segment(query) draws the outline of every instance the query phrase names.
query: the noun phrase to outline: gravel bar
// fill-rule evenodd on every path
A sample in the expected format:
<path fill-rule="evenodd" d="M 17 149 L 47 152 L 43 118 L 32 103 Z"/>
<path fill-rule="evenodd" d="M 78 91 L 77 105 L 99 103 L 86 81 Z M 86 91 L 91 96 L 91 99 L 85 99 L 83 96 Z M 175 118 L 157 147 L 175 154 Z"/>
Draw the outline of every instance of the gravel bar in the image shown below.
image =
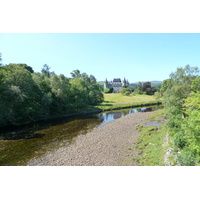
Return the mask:
<path fill-rule="evenodd" d="M 110 122 L 101 127 L 96 127 L 90 132 L 84 135 L 80 135 L 75 138 L 74 139 L 73 143 L 65 147 L 65 146 L 47 153 L 43 157 L 31 159 L 28 163 L 29 166 L 133 166 L 134 164 L 132 158 L 134 154 L 133 148 L 136 141 L 140 133 L 136 129 L 137 124 L 145 125 L 147 121 L 146 118 L 155 111 L 151 112 L 138 112 L 140 113 L 129 114 L 124 117 Z"/>

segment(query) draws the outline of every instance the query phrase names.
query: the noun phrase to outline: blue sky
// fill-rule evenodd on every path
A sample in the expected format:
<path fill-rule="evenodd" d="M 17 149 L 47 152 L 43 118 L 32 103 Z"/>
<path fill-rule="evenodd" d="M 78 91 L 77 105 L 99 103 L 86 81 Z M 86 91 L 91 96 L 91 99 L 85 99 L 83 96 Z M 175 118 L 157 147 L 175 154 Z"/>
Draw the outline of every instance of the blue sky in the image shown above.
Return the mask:
<path fill-rule="evenodd" d="M 2 54 L 3 64 L 16 63 L 25 63 L 32 67 L 35 72 L 39 72 L 44 64 L 48 64 L 56 74 L 63 74 L 70 78 L 70 72 L 77 69 L 88 74 L 93 74 L 99 82 L 106 79 L 110 80 L 114 78 L 122 78 L 126 77 L 130 82 L 144 81 L 161 80 L 161 81 L 168 78 L 170 73 L 175 71 L 177 67 L 183 67 L 188 64 L 191 66 L 200 66 L 200 62 L 199 58 L 200 52 L 200 34 L 196 33 L 110 33 L 31 33 L 0 33 L 0 51 Z"/>

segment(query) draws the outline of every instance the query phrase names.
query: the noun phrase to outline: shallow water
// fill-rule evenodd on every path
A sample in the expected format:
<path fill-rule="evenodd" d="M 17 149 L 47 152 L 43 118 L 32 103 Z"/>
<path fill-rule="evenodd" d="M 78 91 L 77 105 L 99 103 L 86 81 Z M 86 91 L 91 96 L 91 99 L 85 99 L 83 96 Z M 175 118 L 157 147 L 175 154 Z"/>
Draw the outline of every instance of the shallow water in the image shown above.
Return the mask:
<path fill-rule="evenodd" d="M 146 107 L 134 109 L 127 109 L 116 111 L 106 112 L 98 114 L 99 119 L 102 120 L 101 124 L 98 126 L 102 126 L 109 122 L 122 117 L 126 116 L 127 114 L 131 114 L 139 112 L 146 112 L 156 110 L 160 107 L 157 106 L 153 106 L 155 107 Z"/>
<path fill-rule="evenodd" d="M 161 126 L 163 124 L 161 123 L 155 123 L 147 122 L 146 125 L 148 125 L 153 126 L 151 125 L 157 126 Z"/>
<path fill-rule="evenodd" d="M 90 115 L 85 115 L 56 120 L 43 124 L 34 124 L 30 127 L 22 129 L 18 128 L 7 130 L 1 130 L 0 137 L 0 165 L 6 166 L 9 165 L 26 165 L 27 161 L 34 157 L 38 157 L 43 155 L 47 152 L 60 147 L 68 145 L 74 141 L 74 138 L 81 134 L 85 134 L 94 128 L 100 126 L 102 126 L 111 121 L 119 118 L 123 117 L 128 114 L 132 114 L 138 112 L 143 112 L 155 110 L 158 110 L 162 107 L 156 106 L 151 107 L 132 109 L 127 109 L 115 111 L 106 112 L 98 114 Z"/>

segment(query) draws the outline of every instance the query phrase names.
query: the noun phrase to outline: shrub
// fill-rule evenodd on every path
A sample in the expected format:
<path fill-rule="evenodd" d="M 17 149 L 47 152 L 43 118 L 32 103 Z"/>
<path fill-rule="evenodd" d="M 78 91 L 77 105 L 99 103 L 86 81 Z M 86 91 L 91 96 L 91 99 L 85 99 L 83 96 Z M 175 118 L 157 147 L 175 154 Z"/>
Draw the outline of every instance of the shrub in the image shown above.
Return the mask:
<path fill-rule="evenodd" d="M 126 96 L 130 96 L 131 93 L 128 91 L 126 91 L 125 94 Z"/>
<path fill-rule="evenodd" d="M 160 100 L 162 97 L 162 93 L 160 92 L 155 92 L 154 95 L 156 99 L 156 100 Z"/>
<path fill-rule="evenodd" d="M 123 87 L 121 91 L 122 94 L 128 96 L 132 93 L 134 92 L 135 88 L 133 87 Z"/>
<path fill-rule="evenodd" d="M 137 94 L 141 94 L 139 95 L 145 94 L 147 93 L 140 90 L 137 88 L 134 93 Z"/>
<path fill-rule="evenodd" d="M 178 158 L 179 163 L 183 166 L 195 166 L 196 161 L 194 153 L 193 153 L 189 150 L 188 149 L 184 149 L 178 156 L 177 158 Z"/>
<path fill-rule="evenodd" d="M 188 143 L 186 139 L 187 138 L 185 138 L 183 133 L 176 133 L 174 136 L 174 145 L 177 147 L 182 149 L 183 147 L 187 146 L 187 142 Z"/>
<path fill-rule="evenodd" d="M 104 91 L 104 93 L 112 93 L 113 92 L 113 88 L 105 88 Z"/>
<path fill-rule="evenodd" d="M 167 123 L 166 124 L 168 128 L 176 128 L 180 129 L 181 127 L 181 123 L 183 120 L 181 115 L 179 114 L 177 115 L 170 115 L 170 117 Z"/>

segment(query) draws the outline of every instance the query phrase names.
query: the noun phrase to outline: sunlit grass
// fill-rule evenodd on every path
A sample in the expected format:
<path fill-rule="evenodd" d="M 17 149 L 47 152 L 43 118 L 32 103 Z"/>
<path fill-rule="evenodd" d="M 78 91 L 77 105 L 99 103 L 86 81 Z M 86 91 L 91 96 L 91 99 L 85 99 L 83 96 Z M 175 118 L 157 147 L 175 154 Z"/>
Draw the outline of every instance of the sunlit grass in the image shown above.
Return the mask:
<path fill-rule="evenodd" d="M 112 94 L 104 94 L 104 96 L 105 100 L 103 104 L 108 103 L 116 104 L 127 103 L 139 102 L 150 101 L 154 101 L 156 100 L 154 96 L 146 95 L 137 95 L 125 96 L 119 93 L 114 93 Z"/>
<path fill-rule="evenodd" d="M 166 134 L 164 129 L 164 125 L 158 127 L 154 126 L 145 126 L 137 125 L 137 130 L 141 131 L 140 135 L 136 143 L 135 143 L 138 156 L 134 157 L 133 160 L 135 161 L 136 165 L 143 166 L 161 166 L 165 165 L 164 161 L 164 157 L 166 149 L 167 148 L 162 145 L 165 143 L 165 138 Z M 165 109 L 164 111 L 161 110 L 151 115 L 150 117 L 152 121 L 157 121 L 158 118 L 163 118 L 166 113 Z"/>
<path fill-rule="evenodd" d="M 158 102 L 154 96 L 146 95 L 140 95 L 136 94 L 136 95 L 125 96 L 120 93 L 114 93 L 110 94 L 104 94 L 104 102 L 98 106 L 98 108 L 103 109 L 107 109 L 112 108 L 134 106 L 141 105 L 141 106 L 146 104 L 149 103 L 154 103 Z"/>

